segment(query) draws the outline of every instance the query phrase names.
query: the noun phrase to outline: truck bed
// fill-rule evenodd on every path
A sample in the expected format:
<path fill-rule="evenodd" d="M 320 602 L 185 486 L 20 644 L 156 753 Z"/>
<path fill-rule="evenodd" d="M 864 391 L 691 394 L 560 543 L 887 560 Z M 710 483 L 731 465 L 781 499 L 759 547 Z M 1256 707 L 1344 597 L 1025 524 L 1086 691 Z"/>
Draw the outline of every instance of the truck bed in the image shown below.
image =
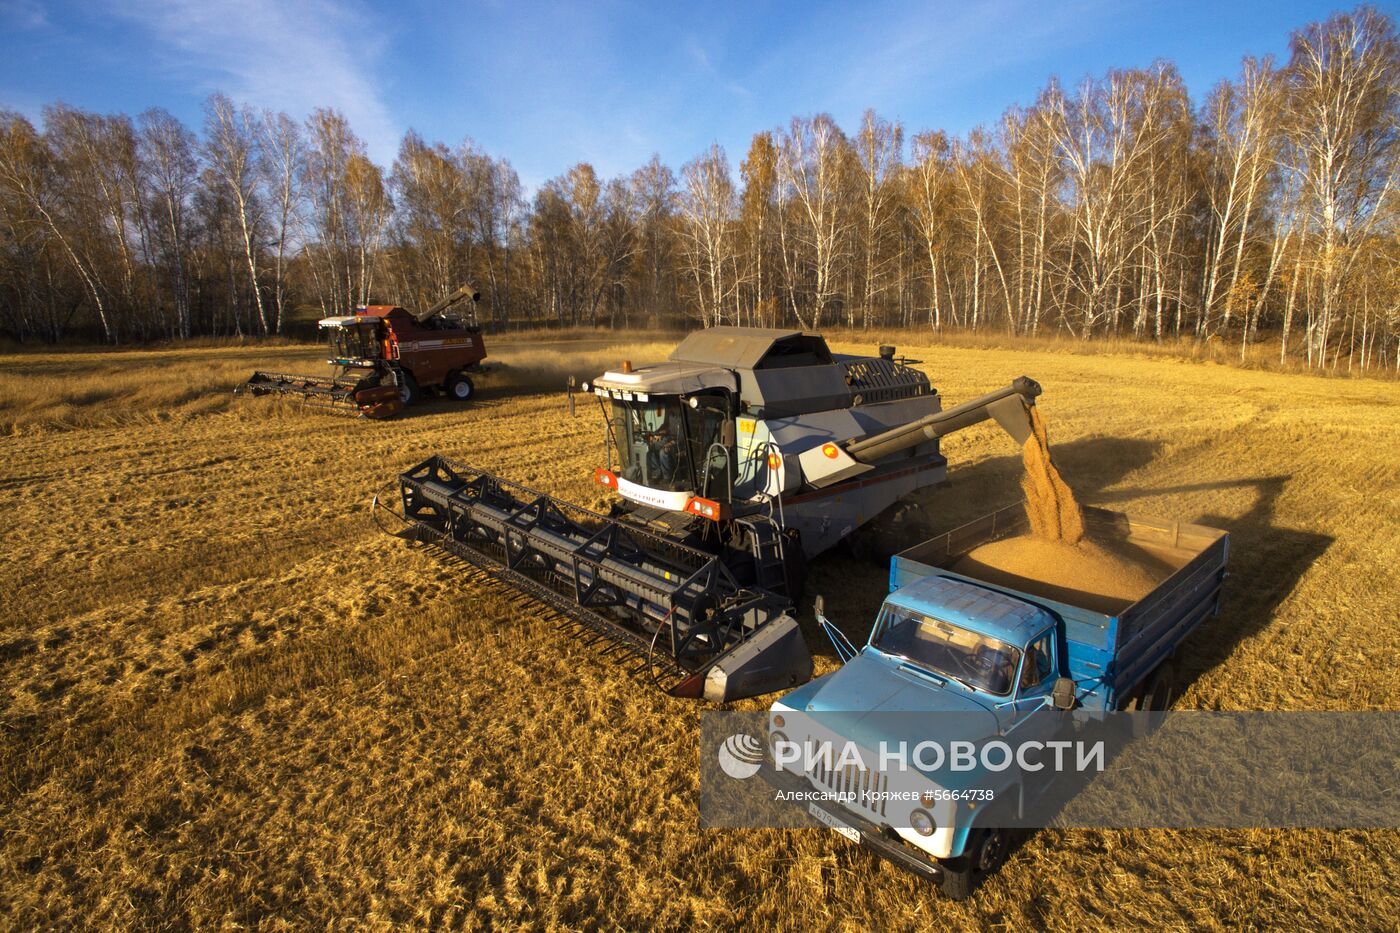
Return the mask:
<path fill-rule="evenodd" d="M 1119 553 L 1129 554 L 1151 575 L 1156 586 L 1136 601 L 1111 599 L 1022 575 L 961 565 L 961 572 L 950 569 L 971 551 L 986 544 L 1027 533 L 1029 529 L 1023 507 L 1017 503 L 900 552 L 891 563 L 891 590 L 934 573 L 992 588 L 1040 606 L 1065 623 L 1069 674 L 1087 694 L 1081 700 L 1086 707 L 1112 710 L 1203 621 L 1216 612 L 1228 554 L 1228 533 L 1199 525 L 1155 519 L 1095 508 L 1083 509 L 1089 538 Z"/>

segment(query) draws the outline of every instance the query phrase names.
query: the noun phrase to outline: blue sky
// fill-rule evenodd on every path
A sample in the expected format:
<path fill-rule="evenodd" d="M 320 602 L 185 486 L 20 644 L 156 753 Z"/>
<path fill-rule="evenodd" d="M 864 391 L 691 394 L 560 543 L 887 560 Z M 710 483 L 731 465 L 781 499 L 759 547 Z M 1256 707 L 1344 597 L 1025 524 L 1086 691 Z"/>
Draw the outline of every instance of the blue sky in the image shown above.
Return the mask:
<path fill-rule="evenodd" d="M 1057 0 L 908 4 L 748 2 L 722 5 L 613 2 L 586 4 L 378 2 L 374 0 L 90 0 L 84 3 L 0 0 L 0 104 L 37 118 L 44 103 L 59 99 L 85 109 L 134 113 L 158 104 L 197 128 L 203 99 L 216 88 L 241 101 L 303 117 L 315 106 L 331 105 L 345 112 L 377 161 L 388 167 L 406 128 L 452 144 L 468 136 L 490 153 L 510 159 L 530 188 L 584 160 L 608 176 L 629 172 L 657 152 L 673 169 L 717 141 L 737 166 L 754 132 L 784 124 L 794 115 L 828 111 L 849 130 L 869 106 L 915 131 L 934 127 L 959 132 L 996 119 L 1009 104 L 1030 102 L 1052 74 L 1069 82 L 1116 67 L 1143 66 L 1160 57 L 1175 60 L 1197 101 L 1214 82 L 1235 72 L 1243 54 L 1286 56 L 1288 32 L 1339 7 L 1300 0 L 1152 3 Z M 1395 17 L 1400 0 L 1375 4 Z"/>

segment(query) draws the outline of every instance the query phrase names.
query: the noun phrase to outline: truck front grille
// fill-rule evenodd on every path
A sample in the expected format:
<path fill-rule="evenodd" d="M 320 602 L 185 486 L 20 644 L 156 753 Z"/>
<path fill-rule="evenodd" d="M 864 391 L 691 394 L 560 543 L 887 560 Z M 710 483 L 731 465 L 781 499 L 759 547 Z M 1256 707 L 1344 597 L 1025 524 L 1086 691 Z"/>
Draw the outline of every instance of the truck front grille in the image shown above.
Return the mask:
<path fill-rule="evenodd" d="M 832 793 L 842 795 L 848 806 L 882 818 L 886 815 L 887 800 L 884 796 L 888 786 L 888 777 L 885 773 L 850 765 L 838 768 L 830 767 L 819 761 L 808 776 Z"/>

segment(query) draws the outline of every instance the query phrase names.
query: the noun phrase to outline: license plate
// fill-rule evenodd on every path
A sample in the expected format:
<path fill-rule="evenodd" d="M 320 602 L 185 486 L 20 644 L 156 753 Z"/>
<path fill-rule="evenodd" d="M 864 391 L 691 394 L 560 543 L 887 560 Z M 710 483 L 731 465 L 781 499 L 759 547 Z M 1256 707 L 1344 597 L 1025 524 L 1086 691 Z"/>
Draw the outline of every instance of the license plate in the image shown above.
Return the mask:
<path fill-rule="evenodd" d="M 858 830 L 842 822 L 815 803 L 809 803 L 809 813 L 822 823 L 853 842 L 860 842 L 860 834 Z"/>

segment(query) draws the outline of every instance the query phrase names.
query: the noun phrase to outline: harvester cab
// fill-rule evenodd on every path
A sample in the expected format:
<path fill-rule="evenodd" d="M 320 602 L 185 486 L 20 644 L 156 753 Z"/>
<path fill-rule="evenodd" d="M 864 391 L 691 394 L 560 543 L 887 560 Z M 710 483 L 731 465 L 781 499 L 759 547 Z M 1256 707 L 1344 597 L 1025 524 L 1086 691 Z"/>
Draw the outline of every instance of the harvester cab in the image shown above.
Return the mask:
<path fill-rule="evenodd" d="M 345 369 L 356 368 L 375 368 L 383 358 L 383 347 L 382 324 L 378 317 L 359 316 L 329 317 L 318 321 L 318 327 L 324 334 L 330 355 L 328 362 L 332 365 Z"/>
<path fill-rule="evenodd" d="M 468 284 L 418 314 L 394 305 L 371 305 L 355 309 L 353 315 L 324 318 L 317 323 L 327 342 L 333 375 L 313 376 L 258 372 L 235 389 L 235 393 L 292 395 L 328 408 L 373 418 L 389 418 L 433 392 L 464 403 L 476 394 L 472 376 L 486 371 L 481 364 L 487 353 L 473 314 L 466 321 L 444 313 L 462 300 L 479 301 L 479 293 Z"/>
<path fill-rule="evenodd" d="M 737 578 L 777 592 L 798 593 L 805 560 L 824 552 L 913 490 L 946 481 L 946 461 L 939 452 L 940 436 L 990 418 L 998 421 L 1019 444 L 1030 434 L 1028 410 L 1041 388 L 1024 376 L 1005 388 L 946 411 L 926 376 L 885 346 L 876 357 L 834 355 L 820 336 L 791 331 L 717 326 L 688 336 L 665 362 L 634 368 L 629 361 L 584 386 L 600 398 L 607 432 L 607 466 L 596 471 L 596 480 L 620 494 L 612 516 L 723 554 Z"/>
<path fill-rule="evenodd" d="M 664 362 L 634 368 L 628 361 L 581 386 L 600 400 L 605 427 L 606 465 L 595 469 L 595 480 L 620 496 L 606 515 L 441 456 L 432 456 L 399 476 L 401 536 L 436 545 L 514 587 L 580 627 L 584 635 L 609 639 L 637 657 L 639 667 L 672 694 L 726 701 L 769 693 L 811 678 L 812 661 L 794 613 L 808 559 L 836 545 L 909 492 L 946 481 L 946 461 L 939 451 L 940 436 L 992 418 L 1022 443 L 1031 431 L 1028 412 L 1041 388 L 1027 378 L 946 411 L 927 377 L 887 346 L 875 357 L 833 355 L 822 337 L 794 331 L 719 326 L 690 334 Z"/>

